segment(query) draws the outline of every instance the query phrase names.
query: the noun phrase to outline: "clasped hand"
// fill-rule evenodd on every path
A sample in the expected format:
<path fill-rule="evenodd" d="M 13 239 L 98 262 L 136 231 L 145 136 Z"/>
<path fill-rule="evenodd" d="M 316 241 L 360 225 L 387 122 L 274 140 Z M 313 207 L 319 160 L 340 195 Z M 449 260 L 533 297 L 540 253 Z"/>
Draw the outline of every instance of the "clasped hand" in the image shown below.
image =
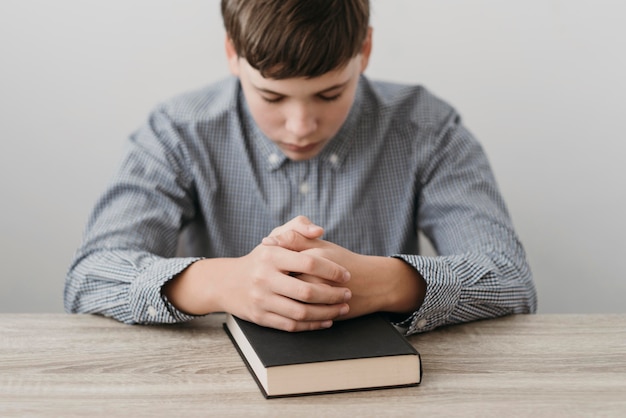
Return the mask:
<path fill-rule="evenodd" d="M 420 306 L 424 299 L 426 287 L 425 281 L 414 268 L 398 258 L 357 254 L 336 244 L 320 239 L 323 233 L 323 229 L 313 224 L 305 217 L 301 216 L 276 229 L 267 237 L 262 240 L 262 246 L 285 251 L 290 255 L 298 257 L 301 263 L 290 269 L 291 276 L 288 280 L 293 286 L 308 289 L 311 293 L 306 294 L 335 295 L 345 291 L 344 304 L 336 304 L 333 298 L 312 299 L 289 296 L 298 307 L 295 312 L 302 313 L 301 317 L 291 317 L 288 321 L 293 330 L 308 329 L 329 326 L 334 319 L 345 319 L 378 311 L 385 311 L 404 314 L 412 312 Z M 311 269 L 318 261 L 332 270 L 337 268 L 345 273 L 339 281 L 335 275 L 319 274 Z M 308 317 L 307 312 L 315 312 L 324 315 L 330 315 L 327 320 L 320 322 L 321 317 Z M 346 303 L 350 310 L 346 310 Z"/>
<path fill-rule="evenodd" d="M 328 256 L 327 242 L 320 239 L 324 229 L 313 224 L 305 216 L 299 216 L 272 231 L 268 237 L 247 255 L 240 259 L 244 262 L 238 265 L 244 268 L 248 285 L 243 289 L 239 289 L 241 296 L 247 299 L 247 303 L 232 307 L 230 311 L 243 318 L 259 324 L 289 331 L 311 330 L 330 327 L 334 319 L 347 315 L 350 308 L 348 303 L 352 297 L 352 291 L 344 285 L 351 279 L 350 271 L 336 260 Z"/>

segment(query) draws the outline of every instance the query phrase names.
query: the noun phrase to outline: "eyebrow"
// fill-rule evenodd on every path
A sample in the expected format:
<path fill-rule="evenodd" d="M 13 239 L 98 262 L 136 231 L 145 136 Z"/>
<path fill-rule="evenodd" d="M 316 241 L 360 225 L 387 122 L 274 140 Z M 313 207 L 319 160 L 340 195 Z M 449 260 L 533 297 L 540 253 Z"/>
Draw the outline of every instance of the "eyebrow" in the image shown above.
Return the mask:
<path fill-rule="evenodd" d="M 346 81 L 341 83 L 336 84 L 313 94 L 317 95 L 323 94 L 344 87 L 351 81 L 349 80 Z M 262 88 L 257 86 L 253 83 L 251 83 L 254 88 L 258 91 L 263 93 L 275 95 L 280 96 L 285 96 L 284 94 L 277 92 L 274 91 L 270 89 Z"/>

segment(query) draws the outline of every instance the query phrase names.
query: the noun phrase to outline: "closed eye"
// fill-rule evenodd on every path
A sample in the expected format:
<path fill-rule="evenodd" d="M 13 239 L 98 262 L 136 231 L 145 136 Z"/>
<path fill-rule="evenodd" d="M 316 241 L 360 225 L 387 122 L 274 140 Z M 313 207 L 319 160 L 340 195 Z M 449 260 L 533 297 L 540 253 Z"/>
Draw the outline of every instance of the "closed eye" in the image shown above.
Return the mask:
<path fill-rule="evenodd" d="M 284 98 L 284 96 L 279 96 L 271 98 L 263 96 L 262 97 L 262 98 L 265 102 L 270 103 L 277 103 L 283 100 Z"/>
<path fill-rule="evenodd" d="M 324 101 L 329 102 L 335 101 L 341 97 L 341 93 L 336 94 L 331 96 L 319 95 L 321 96 L 317 96 Z"/>

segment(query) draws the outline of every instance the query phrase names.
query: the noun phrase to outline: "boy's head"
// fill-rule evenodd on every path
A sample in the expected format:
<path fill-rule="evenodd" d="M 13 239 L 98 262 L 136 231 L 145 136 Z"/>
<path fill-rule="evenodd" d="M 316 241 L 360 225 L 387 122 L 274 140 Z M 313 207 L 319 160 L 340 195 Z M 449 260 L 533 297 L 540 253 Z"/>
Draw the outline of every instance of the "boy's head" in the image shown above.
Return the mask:
<path fill-rule="evenodd" d="M 343 66 L 352 58 L 359 54 L 368 33 L 369 21 L 369 0 L 222 0 L 221 7 L 226 32 L 238 56 L 244 59 L 264 77 L 274 79 L 297 78 L 301 77 L 310 78 L 317 77 Z"/>
<path fill-rule="evenodd" d="M 360 75 L 367 66 L 371 49 L 371 29 L 369 25 L 369 5 L 367 0 L 222 0 L 222 10 L 226 31 L 226 55 L 231 72 L 240 79 L 241 87 L 252 116 L 260 130 L 290 159 L 296 161 L 311 159 L 318 155 L 340 129 L 346 119 L 353 104 Z"/>

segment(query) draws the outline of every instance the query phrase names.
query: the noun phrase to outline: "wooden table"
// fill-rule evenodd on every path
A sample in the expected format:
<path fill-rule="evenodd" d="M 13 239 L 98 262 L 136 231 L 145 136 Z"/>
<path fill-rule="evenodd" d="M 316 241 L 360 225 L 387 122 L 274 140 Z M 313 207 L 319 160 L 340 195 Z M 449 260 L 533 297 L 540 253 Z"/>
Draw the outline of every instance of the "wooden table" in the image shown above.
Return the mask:
<path fill-rule="evenodd" d="M 422 384 L 418 387 L 265 400 L 221 326 L 223 315 L 214 315 L 184 324 L 161 326 L 127 326 L 106 318 L 87 315 L 41 314 L 0 314 L 0 416 L 90 417 L 95 416 L 164 416 L 173 417 L 214 416 L 356 417 L 423 416 L 626 416 L 626 315 L 521 315 L 448 327 L 409 338 L 422 355 L 424 374 Z"/>

